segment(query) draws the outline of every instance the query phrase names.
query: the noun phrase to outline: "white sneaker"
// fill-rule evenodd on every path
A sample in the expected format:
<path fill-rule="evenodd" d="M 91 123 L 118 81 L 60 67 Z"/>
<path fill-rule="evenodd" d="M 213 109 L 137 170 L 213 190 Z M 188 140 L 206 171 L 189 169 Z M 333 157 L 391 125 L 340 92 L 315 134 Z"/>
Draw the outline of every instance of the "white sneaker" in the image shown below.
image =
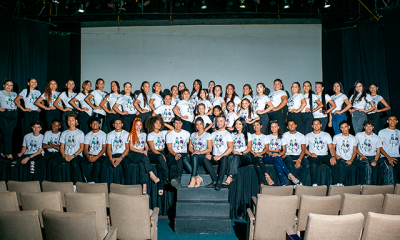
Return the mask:
<path fill-rule="evenodd" d="M 340 185 L 342 184 L 339 183 L 335 184 L 335 186 L 342 186 Z"/>
<path fill-rule="evenodd" d="M 90 184 L 95 184 L 94 180 L 93 182 L 87 182 Z"/>
<path fill-rule="evenodd" d="M 312 187 L 317 187 L 318 185 L 317 184 L 313 184 Z"/>
<path fill-rule="evenodd" d="M 78 192 L 76 190 L 76 185 L 73 185 L 74 192 Z"/>

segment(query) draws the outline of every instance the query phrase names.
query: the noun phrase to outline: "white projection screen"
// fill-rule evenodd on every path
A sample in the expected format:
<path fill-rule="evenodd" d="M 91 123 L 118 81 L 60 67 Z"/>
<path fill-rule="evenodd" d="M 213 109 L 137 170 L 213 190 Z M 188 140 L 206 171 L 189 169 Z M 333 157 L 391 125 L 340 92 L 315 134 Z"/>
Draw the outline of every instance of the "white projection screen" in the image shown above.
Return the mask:
<path fill-rule="evenodd" d="M 231 83 L 235 85 L 237 93 L 241 96 L 243 84 L 250 83 L 254 90 L 258 82 L 263 82 L 268 88 L 273 89 L 273 80 L 277 78 L 282 79 L 286 90 L 290 91 L 291 84 L 296 81 L 301 83 L 307 80 L 313 82 L 322 80 L 321 31 L 321 24 L 274 24 L 272 25 L 200 25 L 166 26 L 115 27 L 93 28 L 82 28 L 81 62 L 81 81 L 89 80 L 93 83 L 98 78 L 103 78 L 106 82 L 105 91 L 110 92 L 110 81 L 117 80 L 121 85 L 128 81 L 132 83 L 134 90 L 139 89 L 142 82 L 147 80 L 151 84 L 156 81 L 162 84 L 163 89 L 176 85 L 181 81 L 185 82 L 190 91 L 195 78 L 202 80 L 203 88 L 207 88 L 209 80 L 213 80 L 225 88 L 226 84 Z"/>

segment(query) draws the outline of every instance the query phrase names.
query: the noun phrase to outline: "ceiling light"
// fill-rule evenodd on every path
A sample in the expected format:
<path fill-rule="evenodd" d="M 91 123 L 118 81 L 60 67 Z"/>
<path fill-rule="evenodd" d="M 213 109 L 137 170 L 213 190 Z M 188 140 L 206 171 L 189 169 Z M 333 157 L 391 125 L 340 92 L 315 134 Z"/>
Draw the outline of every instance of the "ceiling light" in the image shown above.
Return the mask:
<path fill-rule="evenodd" d="M 207 4 L 206 6 L 205 0 L 202 0 L 201 10 L 202 9 L 204 9 L 202 10 L 207 9 Z"/>
<path fill-rule="evenodd" d="M 241 8 L 245 8 L 246 7 L 245 4 L 245 0 L 240 0 L 240 2 L 241 2 L 239 7 Z"/>
<path fill-rule="evenodd" d="M 289 2 L 288 4 L 288 0 L 284 0 L 284 9 L 289 9 L 290 7 Z"/>
<path fill-rule="evenodd" d="M 79 13 L 84 13 L 85 11 L 83 7 L 83 5 L 82 3 L 78 10 Z"/>
<path fill-rule="evenodd" d="M 329 2 L 327 1 L 329 0 L 325 0 L 325 3 L 324 8 L 329 8 L 331 6 Z"/>

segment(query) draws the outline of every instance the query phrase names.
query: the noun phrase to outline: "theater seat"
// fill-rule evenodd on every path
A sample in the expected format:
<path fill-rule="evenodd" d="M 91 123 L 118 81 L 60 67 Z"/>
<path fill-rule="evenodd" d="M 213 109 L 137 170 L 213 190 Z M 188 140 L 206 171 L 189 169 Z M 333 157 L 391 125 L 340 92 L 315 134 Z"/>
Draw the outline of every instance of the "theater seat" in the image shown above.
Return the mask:
<path fill-rule="evenodd" d="M 5 240 L 13 240 L 17 239 L 32 240 L 39 240 L 43 239 L 39 219 L 39 214 L 37 210 L 32 210 L 28 211 L 0 211 L 0 239 Z"/>
<path fill-rule="evenodd" d="M 79 193 L 103 193 L 105 194 L 105 198 L 106 206 L 109 207 L 108 190 L 107 183 L 87 183 L 77 182 L 76 185 L 76 191 Z"/>
<path fill-rule="evenodd" d="M 73 183 L 71 182 L 55 182 L 43 181 L 42 184 L 42 191 L 45 192 L 59 191 L 61 195 L 61 199 L 62 201 L 63 207 L 67 207 L 65 205 L 65 193 L 68 192 L 74 192 Z"/>
<path fill-rule="evenodd" d="M 394 186 L 392 185 L 362 185 L 362 190 L 361 195 L 365 195 L 382 194 L 384 195 L 389 194 L 393 194 L 394 190 Z"/>
<path fill-rule="evenodd" d="M 400 195 L 396 194 L 386 194 L 384 201 L 382 210 L 382 214 L 396 215 L 400 215 Z"/>
<path fill-rule="evenodd" d="M 114 193 L 119 194 L 129 195 L 133 196 L 142 195 L 142 186 L 140 185 L 124 185 L 112 183 L 110 185 L 110 193 Z"/>
<path fill-rule="evenodd" d="M 0 211 L 20 211 L 18 203 L 17 196 L 15 192 L 0 192 Z"/>
<path fill-rule="evenodd" d="M 20 196 L 20 192 L 41 192 L 39 181 L 33 181 L 25 182 L 13 181 L 11 180 L 7 182 L 7 185 L 10 192 L 16 192 L 19 205 L 21 206 Z"/>
<path fill-rule="evenodd" d="M 368 213 L 369 212 L 381 213 L 384 197 L 382 194 L 370 195 L 361 195 L 349 194 L 345 193 L 344 196 L 343 203 L 340 211 L 340 215 L 344 215 L 356 213 L 361 213 L 365 216 L 365 220 Z"/>
<path fill-rule="evenodd" d="M 363 235 L 362 240 L 393 239 L 400 239 L 400 216 L 389 215 L 369 212 L 368 214 Z"/>
<path fill-rule="evenodd" d="M 308 186 L 296 186 L 295 191 L 295 195 L 297 195 L 300 199 L 301 195 L 318 196 L 326 196 L 327 194 L 327 186 L 325 185 L 321 186 L 312 187 Z M 299 200 L 297 208 L 299 208 L 299 204 L 300 202 Z"/>
<path fill-rule="evenodd" d="M 0 181 L 0 193 L 3 192 L 7 192 L 7 189 L 5 181 Z"/>

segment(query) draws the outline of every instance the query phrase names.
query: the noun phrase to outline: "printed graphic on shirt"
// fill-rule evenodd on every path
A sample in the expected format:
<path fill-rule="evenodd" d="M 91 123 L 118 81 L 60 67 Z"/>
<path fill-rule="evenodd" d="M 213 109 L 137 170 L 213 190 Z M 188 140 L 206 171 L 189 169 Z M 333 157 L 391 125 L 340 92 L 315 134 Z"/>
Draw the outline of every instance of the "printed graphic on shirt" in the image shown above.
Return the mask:
<path fill-rule="evenodd" d="M 279 139 L 271 138 L 269 145 L 269 150 L 280 150 L 281 148 L 281 141 L 277 140 Z"/>
<path fill-rule="evenodd" d="M 130 110 L 126 110 L 130 112 L 134 111 L 134 107 L 132 99 L 130 98 L 131 99 L 127 99 L 126 103 L 126 107 Z"/>
<path fill-rule="evenodd" d="M 135 143 L 134 148 L 139 149 L 145 148 L 144 147 L 145 141 L 143 140 L 145 139 L 138 139 Z"/>
<path fill-rule="evenodd" d="M 348 139 L 344 139 L 343 138 L 342 143 L 340 147 L 342 152 L 344 153 L 348 153 L 350 150 L 350 143 Z"/>
<path fill-rule="evenodd" d="M 122 139 L 122 135 L 121 133 L 118 137 L 116 134 L 114 140 L 112 144 L 112 148 L 116 150 L 121 149 L 125 147 L 124 144 L 125 144 L 123 140 Z"/>
<path fill-rule="evenodd" d="M 192 140 L 192 144 L 195 151 L 197 150 L 200 151 L 203 147 L 203 145 L 207 144 L 206 142 L 202 142 L 201 140 L 202 139 L 197 137 L 193 139 Z"/>
<path fill-rule="evenodd" d="M 313 147 L 318 150 L 323 150 L 326 144 L 323 141 L 321 137 L 317 137 L 319 138 L 314 138 L 314 140 Z"/>
<path fill-rule="evenodd" d="M 173 148 L 177 150 L 184 150 L 182 149 L 186 148 L 186 143 L 183 139 L 182 137 L 176 137 L 174 142 L 173 144 Z"/>
<path fill-rule="evenodd" d="M 94 138 L 93 136 L 89 146 L 89 149 L 93 152 L 101 151 L 102 147 L 102 143 L 101 145 L 98 137 L 99 136 L 95 136 Z"/>
<path fill-rule="evenodd" d="M 16 105 L 15 104 L 12 98 L 10 97 L 12 96 L 9 96 L 6 102 L 6 105 L 10 107 L 11 108 L 12 108 Z"/>
<path fill-rule="evenodd" d="M 27 151 L 25 152 L 30 152 L 34 153 L 38 151 L 39 149 L 39 145 L 36 140 L 31 140 L 28 146 L 27 147 Z"/>
<path fill-rule="evenodd" d="M 157 137 L 157 140 L 152 142 L 154 143 L 154 145 L 156 149 L 164 149 L 165 147 L 165 139 L 162 137 Z"/>
<path fill-rule="evenodd" d="M 247 145 L 243 140 L 243 138 L 235 134 L 234 136 L 233 134 L 233 139 L 234 149 L 240 149 L 246 147 Z"/>
<path fill-rule="evenodd" d="M 216 148 L 220 148 L 225 145 L 225 141 L 223 139 L 223 135 L 220 135 L 216 134 L 214 140 L 214 145 Z"/>
<path fill-rule="evenodd" d="M 59 140 L 59 136 L 52 136 L 51 138 L 50 136 L 49 144 L 51 144 L 58 145 L 59 143 L 58 138 Z"/>
<path fill-rule="evenodd" d="M 258 100 L 254 100 L 252 101 L 253 111 L 256 111 L 258 108 Z"/>
<path fill-rule="evenodd" d="M 294 102 L 293 98 L 291 98 L 289 99 L 287 104 L 289 108 L 292 108 L 294 106 Z"/>
<path fill-rule="evenodd" d="M 69 136 L 66 143 L 66 147 L 67 151 L 72 150 L 75 148 L 77 144 L 75 140 L 75 135 L 71 135 L 73 136 Z"/>
<path fill-rule="evenodd" d="M 190 112 L 188 113 L 193 114 L 195 108 L 193 103 L 189 102 L 187 112 Z"/>
<path fill-rule="evenodd" d="M 289 143 L 287 145 L 287 151 L 290 152 L 298 152 L 301 146 L 300 145 L 297 141 L 296 139 L 290 139 Z"/>
<path fill-rule="evenodd" d="M 389 144 L 395 147 L 399 145 L 399 139 L 397 135 L 398 134 L 391 134 L 390 141 L 389 139 Z"/>
<path fill-rule="evenodd" d="M 361 144 L 361 148 L 366 152 L 371 152 L 372 150 L 372 144 L 371 139 L 369 139 L 365 138 L 363 143 Z"/>
<path fill-rule="evenodd" d="M 171 122 L 174 115 L 173 114 L 172 108 L 164 108 L 164 110 L 162 114 L 162 119 L 163 117 L 164 122 Z"/>
<path fill-rule="evenodd" d="M 261 139 L 256 137 L 253 139 L 252 146 L 252 151 L 258 153 L 258 152 L 262 152 L 265 146 L 262 143 Z"/>

